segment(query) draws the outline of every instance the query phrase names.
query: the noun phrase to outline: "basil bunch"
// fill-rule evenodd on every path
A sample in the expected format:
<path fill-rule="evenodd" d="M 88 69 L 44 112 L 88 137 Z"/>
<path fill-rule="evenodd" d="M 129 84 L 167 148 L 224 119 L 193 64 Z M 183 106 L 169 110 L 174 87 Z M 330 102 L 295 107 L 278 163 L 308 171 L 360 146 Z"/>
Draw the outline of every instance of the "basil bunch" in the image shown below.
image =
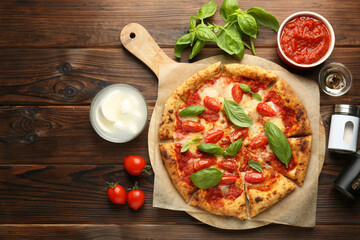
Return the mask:
<path fill-rule="evenodd" d="M 285 135 L 281 130 L 281 129 L 274 124 L 270 122 L 266 122 L 265 125 L 265 130 L 271 150 L 273 151 L 275 155 L 281 162 L 285 164 L 287 169 L 292 155 L 292 151 L 289 143 Z"/>
<path fill-rule="evenodd" d="M 225 156 L 236 156 L 236 155 L 240 149 L 241 149 L 242 145 L 243 138 L 240 139 L 232 143 L 224 150 L 218 145 L 212 143 L 208 143 L 202 144 L 197 146 L 198 149 L 211 155 L 218 156 L 224 155 Z"/>
<path fill-rule="evenodd" d="M 276 18 L 271 14 L 262 8 L 258 7 L 249 8 L 248 10 L 244 11 L 240 9 L 236 0 L 224 0 L 222 5 L 220 8 L 220 14 L 223 20 L 227 23 L 223 26 L 212 24 L 205 24 L 204 19 L 212 16 L 216 13 L 217 6 L 215 2 L 212 0 L 210 2 L 203 5 L 199 10 L 196 16 L 191 16 L 189 24 L 189 33 L 184 35 L 178 39 L 175 45 L 175 57 L 181 57 L 181 52 L 187 47 L 192 47 L 192 51 L 188 58 L 191 59 L 199 53 L 204 46 L 206 41 L 211 41 L 216 42 L 219 47 L 227 53 L 231 55 L 237 55 L 241 60 L 244 54 L 244 46 L 248 48 L 256 55 L 256 54 L 253 42 L 253 38 L 256 38 L 259 31 L 258 24 L 267 27 L 277 32 L 279 28 L 279 24 Z M 242 36 L 248 36 L 250 41 L 250 46 L 242 40 Z M 200 20 L 198 26 L 196 20 Z"/>

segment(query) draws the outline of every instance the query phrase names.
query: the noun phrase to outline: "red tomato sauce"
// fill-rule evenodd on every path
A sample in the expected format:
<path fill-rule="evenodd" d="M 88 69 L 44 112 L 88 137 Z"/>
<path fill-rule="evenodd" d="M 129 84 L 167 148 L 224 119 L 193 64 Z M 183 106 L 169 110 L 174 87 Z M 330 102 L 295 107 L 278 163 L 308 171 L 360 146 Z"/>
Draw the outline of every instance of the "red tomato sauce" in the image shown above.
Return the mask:
<path fill-rule="evenodd" d="M 283 174 L 288 172 L 295 168 L 296 166 L 296 164 L 293 157 L 292 155 L 289 163 L 287 168 L 286 169 L 286 165 L 279 160 L 278 160 L 274 154 L 272 154 L 266 159 L 266 163 L 270 165 L 276 169 L 279 172 Z"/>
<path fill-rule="evenodd" d="M 243 190 L 242 190 L 235 185 L 233 185 L 235 184 L 231 185 L 228 191 L 225 196 L 225 199 L 229 200 L 233 200 L 232 201 L 239 197 L 243 192 Z"/>
<path fill-rule="evenodd" d="M 180 151 L 182 147 L 181 144 L 178 143 L 174 146 L 176 146 L 176 153 L 180 172 L 181 170 L 182 180 L 184 181 L 190 185 L 193 186 L 193 184 L 189 176 L 195 172 L 194 164 L 193 163 L 189 163 L 195 156 L 189 151 L 187 151 L 183 153 Z"/>
<path fill-rule="evenodd" d="M 200 105 L 201 100 L 200 96 L 197 92 L 193 92 L 189 91 L 185 94 L 187 95 L 186 102 L 186 107 L 188 107 L 194 105 Z"/>
<path fill-rule="evenodd" d="M 210 203 L 211 203 L 219 207 L 222 207 L 224 205 L 222 201 L 221 203 L 221 199 L 224 197 L 221 189 L 217 187 L 211 187 L 213 188 L 206 189 L 207 195 L 205 196 L 207 196 L 206 200 Z"/>
<path fill-rule="evenodd" d="M 286 24 L 283 29 L 281 35 L 280 40 L 280 44 L 282 49 L 286 56 L 293 60 L 295 62 L 301 64 L 311 64 L 316 62 L 322 58 L 325 55 L 329 48 L 331 39 L 330 38 L 330 33 L 328 29 L 323 22 L 316 18 L 308 16 L 301 16 L 295 18 Z"/>

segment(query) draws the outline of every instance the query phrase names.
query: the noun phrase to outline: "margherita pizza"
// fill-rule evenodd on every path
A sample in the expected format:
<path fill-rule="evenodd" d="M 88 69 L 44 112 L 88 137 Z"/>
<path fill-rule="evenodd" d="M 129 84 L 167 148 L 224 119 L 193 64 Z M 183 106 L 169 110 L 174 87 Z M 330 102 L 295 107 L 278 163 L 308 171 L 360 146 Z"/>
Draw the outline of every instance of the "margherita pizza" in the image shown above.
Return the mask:
<path fill-rule="evenodd" d="M 166 102 L 159 130 L 159 139 L 174 139 L 171 142 L 160 144 L 160 153 L 169 176 L 177 190 L 190 205 L 196 206 L 214 214 L 236 217 L 242 219 L 253 217 L 275 204 L 295 189 L 297 185 L 302 186 L 306 175 L 311 149 L 312 134 L 305 108 L 290 86 L 276 74 L 260 67 L 237 64 L 225 64 L 222 71 L 221 63 L 215 63 L 200 71 L 188 79 L 178 87 Z"/>

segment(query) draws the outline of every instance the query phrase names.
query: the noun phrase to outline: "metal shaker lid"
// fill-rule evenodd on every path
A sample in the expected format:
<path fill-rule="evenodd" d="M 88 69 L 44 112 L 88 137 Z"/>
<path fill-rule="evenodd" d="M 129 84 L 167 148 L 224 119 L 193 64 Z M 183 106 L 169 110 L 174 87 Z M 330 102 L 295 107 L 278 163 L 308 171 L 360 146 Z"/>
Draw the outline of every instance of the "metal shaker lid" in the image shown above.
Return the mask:
<path fill-rule="evenodd" d="M 357 117 L 359 117 L 360 112 L 360 108 L 356 106 L 344 104 L 335 104 L 333 108 L 334 113 L 349 115 Z"/>

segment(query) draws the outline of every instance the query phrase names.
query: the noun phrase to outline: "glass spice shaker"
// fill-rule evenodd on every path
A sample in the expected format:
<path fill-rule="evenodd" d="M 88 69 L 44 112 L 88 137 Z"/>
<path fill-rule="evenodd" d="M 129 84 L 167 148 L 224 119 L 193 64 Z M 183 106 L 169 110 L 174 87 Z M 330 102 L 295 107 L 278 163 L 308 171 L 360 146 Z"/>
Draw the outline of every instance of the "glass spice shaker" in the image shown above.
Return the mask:
<path fill-rule="evenodd" d="M 359 128 L 359 111 L 360 109 L 356 106 L 349 105 L 343 104 L 337 104 L 339 105 L 334 105 L 333 109 L 333 114 L 331 118 L 330 132 L 329 135 L 328 147 L 329 151 L 341 153 L 354 153 L 356 152 L 358 132 Z"/>

